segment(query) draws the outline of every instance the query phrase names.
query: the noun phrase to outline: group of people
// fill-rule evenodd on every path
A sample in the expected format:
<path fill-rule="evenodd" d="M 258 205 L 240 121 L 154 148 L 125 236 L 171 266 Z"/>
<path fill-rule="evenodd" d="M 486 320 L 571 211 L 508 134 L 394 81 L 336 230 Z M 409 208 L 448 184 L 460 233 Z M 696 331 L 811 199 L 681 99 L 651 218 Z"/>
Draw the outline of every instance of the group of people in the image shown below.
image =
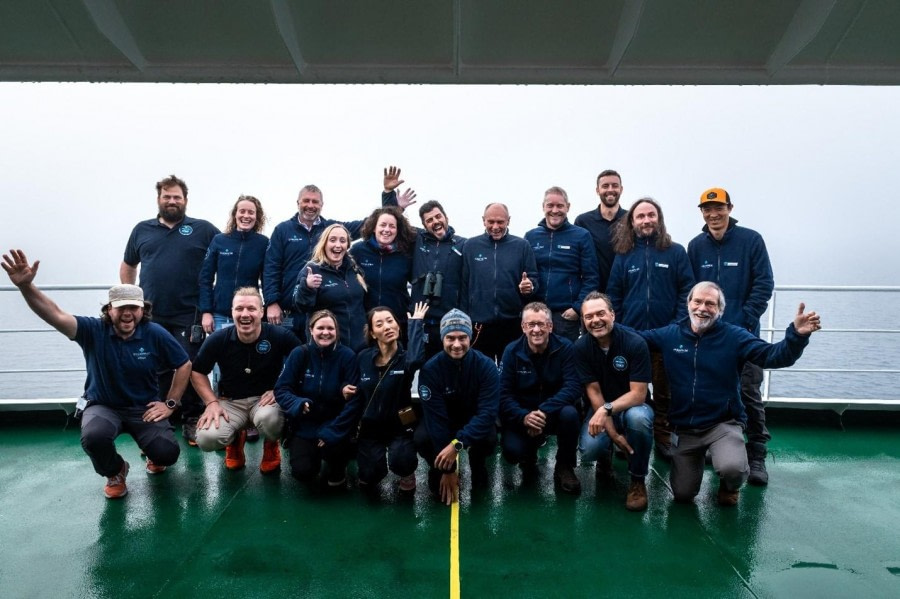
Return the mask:
<path fill-rule="evenodd" d="M 267 221 L 259 199 L 243 195 L 234 203 L 224 234 L 208 222 L 186 216 L 188 185 L 173 175 L 156 183 L 158 216 L 134 226 L 119 273 L 99 319 L 67 314 L 33 284 L 40 262 L 31 263 L 20 249 L 3 256 L 3 268 L 36 314 L 82 347 L 88 368 L 84 395 L 78 403 L 82 444 L 111 499 L 126 495 L 129 466 L 113 444 L 119 433 L 130 432 L 144 455 L 148 474 L 161 474 L 180 456 L 173 423 L 179 413 L 184 438 L 204 451 L 225 450 L 225 468 L 245 468 L 245 442 L 263 436 L 262 474 L 280 471 L 284 444 L 294 478 L 328 487 L 346 487 L 348 462 L 356 460 L 360 488 L 373 491 L 393 471 L 400 494 L 415 492 L 418 455 L 427 461 L 429 490 L 449 505 L 458 497 L 460 452 L 467 452 L 472 487 L 487 485 L 487 461 L 500 441 L 503 458 L 521 468 L 524 482 L 538 472 L 538 449 L 556 435 L 554 482 L 563 493 L 581 492 L 576 463 L 595 461 L 598 484 L 615 480 L 614 451 L 625 455 L 630 482 L 625 503 L 632 512 L 647 509 L 646 477 L 653 448 L 671 464 L 671 484 L 676 502 L 691 502 L 699 492 L 706 459 L 719 475 L 718 503 L 735 506 L 743 483 L 767 484 L 765 414 L 759 392 L 763 369 L 792 365 L 822 322 L 801 304 L 781 343 L 769 344 L 759 338 L 759 321 L 773 290 L 773 273 L 761 235 L 736 224 L 730 194 L 718 187 L 702 192 L 699 207 L 706 226 L 685 250 L 667 234 L 661 206 L 651 198 L 637 199 L 627 211 L 621 207 L 622 176 L 609 169 L 597 176 L 598 207 L 568 222 L 569 199 L 562 187 L 549 187 L 542 199 L 543 219 L 522 238 L 509 233 L 510 212 L 505 204 L 490 203 L 483 213 L 484 233 L 466 240 L 455 232 L 441 203 L 429 200 L 419 208 L 422 229 L 410 225 L 404 212 L 417 201 L 414 190 L 400 191 L 400 168 L 386 167 L 381 204 L 364 221 L 338 222 L 322 218 L 323 194 L 314 184 L 301 188 L 294 216 L 276 226 L 269 240 L 261 233 Z M 410 389 L 418 371 L 418 403 Z"/>

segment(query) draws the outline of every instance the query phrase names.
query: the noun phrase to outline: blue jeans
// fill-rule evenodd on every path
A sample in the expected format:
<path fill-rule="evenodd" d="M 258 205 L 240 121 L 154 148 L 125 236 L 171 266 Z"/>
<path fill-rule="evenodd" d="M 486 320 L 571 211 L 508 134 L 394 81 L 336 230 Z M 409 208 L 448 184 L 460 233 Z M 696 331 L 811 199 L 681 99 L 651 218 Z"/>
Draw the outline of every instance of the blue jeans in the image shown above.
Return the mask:
<path fill-rule="evenodd" d="M 213 313 L 214 323 L 214 330 L 217 331 L 234 325 L 234 322 L 232 318 Z M 221 375 L 218 363 L 216 363 L 211 374 L 211 385 L 214 393 L 218 396 L 218 386 Z"/>
<path fill-rule="evenodd" d="M 654 413 L 648 404 L 641 404 L 630 408 L 613 416 L 613 420 L 616 430 L 625 436 L 628 443 L 635 452 L 628 457 L 629 474 L 636 478 L 644 478 L 648 472 L 653 439 L 653 427 Z M 608 435 L 604 432 L 593 437 L 588 432 L 588 425 L 593 412 L 584 420 L 579 443 L 579 449 L 582 461 L 596 461 L 603 453 L 610 454 L 613 450 L 613 445 Z"/>
<path fill-rule="evenodd" d="M 545 430 L 545 434 L 535 437 L 530 436 L 521 422 L 513 424 L 505 424 L 501 434 L 503 457 L 511 464 L 534 462 L 537 457 L 537 452 L 541 445 L 545 442 L 547 435 L 557 435 L 557 441 L 556 464 L 561 467 L 565 466 L 574 468 L 576 464 L 576 447 L 579 431 L 578 414 L 575 406 L 565 406 L 555 415 L 549 418 Z"/>

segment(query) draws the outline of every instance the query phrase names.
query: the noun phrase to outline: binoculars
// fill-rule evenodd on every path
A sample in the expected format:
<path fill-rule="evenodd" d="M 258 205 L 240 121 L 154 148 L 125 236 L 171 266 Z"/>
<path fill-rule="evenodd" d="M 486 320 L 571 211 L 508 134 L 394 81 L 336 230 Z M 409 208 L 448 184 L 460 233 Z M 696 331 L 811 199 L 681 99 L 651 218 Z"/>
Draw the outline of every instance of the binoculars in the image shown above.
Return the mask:
<path fill-rule="evenodd" d="M 442 291 L 443 275 L 441 272 L 428 272 L 425 276 L 425 280 L 423 288 L 423 294 L 426 298 L 436 300 L 441 298 Z"/>

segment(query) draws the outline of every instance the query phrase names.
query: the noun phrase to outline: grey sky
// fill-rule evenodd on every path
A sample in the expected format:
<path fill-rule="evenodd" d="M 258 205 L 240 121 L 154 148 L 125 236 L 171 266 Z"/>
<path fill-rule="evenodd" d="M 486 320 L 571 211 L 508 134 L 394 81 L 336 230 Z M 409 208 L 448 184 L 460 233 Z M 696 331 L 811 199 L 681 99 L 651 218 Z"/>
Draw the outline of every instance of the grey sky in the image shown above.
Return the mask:
<path fill-rule="evenodd" d="M 421 200 L 440 199 L 457 231 L 469 237 L 482 231 L 480 216 L 486 202 L 503 201 L 511 207 L 513 233 L 520 235 L 539 221 L 542 191 L 555 184 L 567 189 L 572 203 L 570 218 L 596 206 L 595 177 L 602 168 L 614 168 L 623 174 L 623 206 L 646 194 L 660 200 L 672 238 L 684 245 L 701 229 L 698 196 L 706 187 L 725 186 L 735 202 L 734 216 L 766 237 L 778 284 L 900 284 L 900 237 L 893 229 L 900 212 L 893 196 L 900 187 L 896 158 L 900 133 L 900 89 L 889 87 L 622 87 L 293 86 L 126 84 L 0 84 L 4 114 L 0 157 L 6 185 L 0 240 L 1 248 L 20 247 L 43 262 L 39 283 L 114 283 L 126 240 L 135 222 L 155 216 L 155 181 L 172 172 L 184 178 L 190 187 L 188 213 L 224 226 L 229 208 L 241 192 L 259 196 L 271 218 L 266 232 L 293 213 L 299 187 L 314 182 L 325 191 L 325 216 L 344 219 L 362 218 L 378 203 L 383 165 L 397 164 Z"/>

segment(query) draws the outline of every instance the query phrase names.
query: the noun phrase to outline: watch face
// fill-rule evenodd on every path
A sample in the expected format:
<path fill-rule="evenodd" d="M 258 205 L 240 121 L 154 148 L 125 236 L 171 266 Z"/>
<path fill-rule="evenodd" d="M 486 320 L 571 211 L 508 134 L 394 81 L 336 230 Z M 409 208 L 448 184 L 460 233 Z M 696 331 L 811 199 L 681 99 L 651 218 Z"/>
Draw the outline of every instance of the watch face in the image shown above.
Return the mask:
<path fill-rule="evenodd" d="M 166 407 L 172 410 L 173 410 L 177 407 L 177 403 L 176 401 L 172 399 L 168 399 L 165 403 Z"/>

